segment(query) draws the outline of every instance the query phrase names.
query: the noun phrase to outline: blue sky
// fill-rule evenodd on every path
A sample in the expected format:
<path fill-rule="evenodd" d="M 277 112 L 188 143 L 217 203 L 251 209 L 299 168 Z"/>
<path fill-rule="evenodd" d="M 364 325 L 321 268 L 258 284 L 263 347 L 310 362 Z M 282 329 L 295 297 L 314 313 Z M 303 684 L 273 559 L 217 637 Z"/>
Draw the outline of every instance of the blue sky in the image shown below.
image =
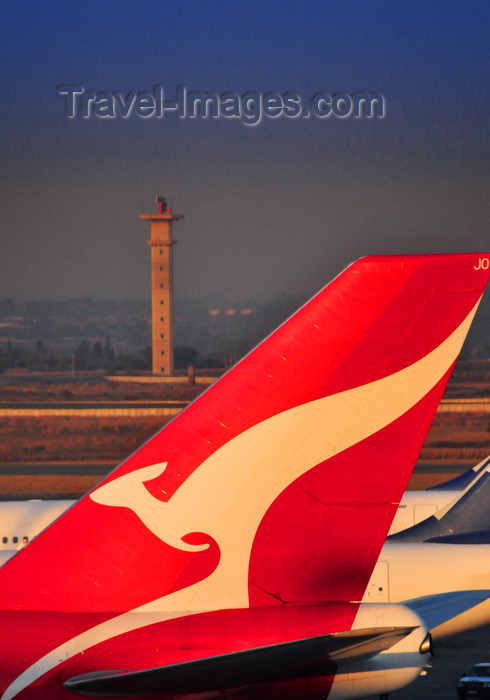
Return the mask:
<path fill-rule="evenodd" d="M 104 298 L 146 298 L 149 294 L 148 232 L 138 218 L 142 207 L 149 213 L 155 194 L 166 195 L 185 218 L 175 226 L 176 293 L 193 297 L 222 292 L 233 298 L 268 298 L 282 291 L 310 295 L 353 259 L 372 253 L 473 251 L 488 248 L 489 181 L 489 2 L 278 1 L 237 3 L 226 0 L 40 2 L 0 0 L 0 261 L 0 299 L 61 298 L 87 294 Z M 300 95 L 306 105 L 315 93 L 382 93 L 387 111 L 383 119 L 266 118 L 251 128 L 238 119 L 181 119 L 168 112 L 163 119 L 143 119 L 134 114 L 129 119 L 67 118 L 59 85 L 82 85 L 87 92 L 120 94 L 151 92 L 156 84 L 173 96 L 180 84 L 195 92 L 243 95 L 250 92 Z"/>

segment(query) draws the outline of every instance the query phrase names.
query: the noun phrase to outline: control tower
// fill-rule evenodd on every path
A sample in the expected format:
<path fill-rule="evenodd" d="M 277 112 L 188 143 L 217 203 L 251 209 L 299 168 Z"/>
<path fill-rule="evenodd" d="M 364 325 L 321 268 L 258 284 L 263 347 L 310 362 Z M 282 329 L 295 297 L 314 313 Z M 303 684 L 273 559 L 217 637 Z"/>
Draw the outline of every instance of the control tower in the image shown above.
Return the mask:
<path fill-rule="evenodd" d="M 183 218 L 182 214 L 173 214 L 164 197 L 155 197 L 158 204 L 158 214 L 152 215 L 140 215 L 140 220 L 149 221 L 151 225 L 151 237 L 147 242 L 151 248 L 152 308 L 152 372 L 156 375 L 174 376 L 173 352 L 173 247 L 176 242 L 173 238 L 172 229 L 172 222 Z"/>

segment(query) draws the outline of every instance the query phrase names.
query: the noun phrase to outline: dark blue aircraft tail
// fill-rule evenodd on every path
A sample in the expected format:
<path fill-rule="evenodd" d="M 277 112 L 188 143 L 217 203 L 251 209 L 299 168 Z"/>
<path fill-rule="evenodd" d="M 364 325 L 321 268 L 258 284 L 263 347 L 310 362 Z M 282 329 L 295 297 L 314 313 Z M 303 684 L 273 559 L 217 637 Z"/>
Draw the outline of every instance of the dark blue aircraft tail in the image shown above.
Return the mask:
<path fill-rule="evenodd" d="M 475 478 L 480 471 L 490 464 L 490 455 L 472 468 L 448 481 L 432 486 L 427 489 L 429 491 L 461 491 L 467 487 Z"/>
<path fill-rule="evenodd" d="M 490 469 L 490 456 L 476 467 L 476 475 L 460 496 L 433 515 L 413 526 L 388 537 L 388 542 L 431 542 L 454 543 L 490 543 Z"/>

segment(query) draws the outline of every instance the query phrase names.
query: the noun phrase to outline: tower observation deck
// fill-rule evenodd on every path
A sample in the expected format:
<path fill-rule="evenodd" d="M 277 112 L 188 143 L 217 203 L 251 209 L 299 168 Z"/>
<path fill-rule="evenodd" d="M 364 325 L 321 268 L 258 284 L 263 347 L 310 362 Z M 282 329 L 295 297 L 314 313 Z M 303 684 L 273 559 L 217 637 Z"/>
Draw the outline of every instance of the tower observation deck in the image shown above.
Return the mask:
<path fill-rule="evenodd" d="M 157 196 L 158 208 L 158 214 L 150 215 L 141 214 L 139 219 L 150 222 L 150 238 L 147 242 L 151 249 L 152 326 L 152 372 L 156 375 L 173 376 L 174 372 L 173 350 L 173 247 L 177 241 L 173 238 L 172 223 L 183 218 L 183 214 L 174 214 L 167 207 L 165 198 Z"/>

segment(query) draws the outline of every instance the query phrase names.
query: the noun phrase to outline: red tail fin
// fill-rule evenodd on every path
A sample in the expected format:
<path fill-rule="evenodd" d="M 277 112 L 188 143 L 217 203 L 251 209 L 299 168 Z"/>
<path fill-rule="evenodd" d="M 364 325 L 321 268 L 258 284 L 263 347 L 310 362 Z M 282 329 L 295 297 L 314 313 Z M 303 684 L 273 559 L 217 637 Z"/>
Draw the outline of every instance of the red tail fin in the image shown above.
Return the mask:
<path fill-rule="evenodd" d="M 398 500 L 404 488 L 488 277 L 488 256 L 468 255 L 370 257 L 353 264 L 188 408 L 111 474 L 106 480 L 0 571 L 0 592 L 3 605 L 25 608 L 102 611 L 129 610 L 165 596 L 201 584 L 200 609 L 262 603 L 277 600 L 360 598 Z"/>
<path fill-rule="evenodd" d="M 18 680 L 18 689 L 70 656 L 98 642 L 154 622 L 200 611 L 310 601 L 360 600 L 453 365 L 488 279 L 489 255 L 369 257 L 353 264 L 219 381 L 0 570 L 0 598 L 3 609 L 92 613 L 70 617 L 69 629 L 60 622 L 32 649 L 32 668 Z M 128 611 L 153 613 L 147 618 L 124 615 Z"/>

